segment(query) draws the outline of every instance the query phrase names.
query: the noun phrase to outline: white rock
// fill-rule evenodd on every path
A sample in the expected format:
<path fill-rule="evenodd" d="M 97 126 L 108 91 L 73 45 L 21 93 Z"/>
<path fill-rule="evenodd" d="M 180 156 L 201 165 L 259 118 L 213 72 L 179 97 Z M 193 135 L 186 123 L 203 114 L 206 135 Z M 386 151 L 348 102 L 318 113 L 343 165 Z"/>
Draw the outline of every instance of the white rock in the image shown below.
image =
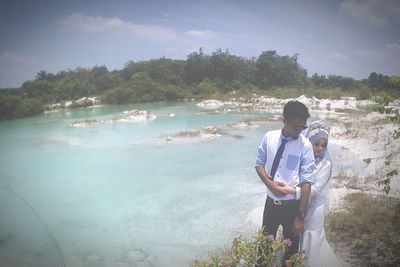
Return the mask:
<path fill-rule="evenodd" d="M 216 109 L 224 105 L 225 104 L 220 101 L 216 100 L 206 100 L 196 104 L 198 106 L 201 108 L 206 109 Z"/>
<path fill-rule="evenodd" d="M 74 101 L 66 101 L 64 105 L 65 108 L 67 108 L 71 106 L 73 102 Z"/>

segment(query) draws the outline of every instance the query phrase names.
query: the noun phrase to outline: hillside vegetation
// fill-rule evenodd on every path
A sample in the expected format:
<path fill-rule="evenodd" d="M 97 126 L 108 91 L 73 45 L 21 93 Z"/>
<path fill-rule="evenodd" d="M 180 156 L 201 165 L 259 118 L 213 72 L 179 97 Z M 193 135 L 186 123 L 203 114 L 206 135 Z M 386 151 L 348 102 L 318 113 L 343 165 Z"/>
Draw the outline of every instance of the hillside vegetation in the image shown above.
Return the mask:
<path fill-rule="evenodd" d="M 130 61 L 126 63 L 124 68 L 120 70 L 109 71 L 105 66 L 96 66 L 90 69 L 82 68 L 61 71 L 55 74 L 49 73 L 44 70 L 40 71 L 34 80 L 27 81 L 19 88 L 5 88 L 0 91 L 0 120 L 5 120 L 29 116 L 42 113 L 48 105 L 64 101 L 75 100 L 85 97 L 96 96 L 102 104 L 114 104 L 165 101 L 178 101 L 187 99 L 226 98 L 234 91 L 238 96 L 249 97 L 253 94 L 273 96 L 281 98 L 298 96 L 302 94 L 319 98 L 338 98 L 342 96 L 354 96 L 360 99 L 367 99 L 371 96 L 385 92 L 393 96 L 398 96 L 400 89 L 400 77 L 371 73 L 368 78 L 361 81 L 354 80 L 353 78 L 334 75 L 327 76 L 314 74 L 309 78 L 306 70 L 298 62 L 298 55 L 288 56 L 280 56 L 274 51 L 264 51 L 256 58 L 249 59 L 233 55 L 227 51 L 217 50 L 209 55 L 203 53 L 202 49 L 188 55 L 186 60 L 178 60 L 163 58 L 137 62 Z"/>

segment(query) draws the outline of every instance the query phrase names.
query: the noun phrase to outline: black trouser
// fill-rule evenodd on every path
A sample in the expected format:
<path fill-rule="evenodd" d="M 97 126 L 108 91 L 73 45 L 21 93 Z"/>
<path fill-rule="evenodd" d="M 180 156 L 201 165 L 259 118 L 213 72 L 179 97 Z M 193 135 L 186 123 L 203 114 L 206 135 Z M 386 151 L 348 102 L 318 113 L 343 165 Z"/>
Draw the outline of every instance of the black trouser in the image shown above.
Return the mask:
<path fill-rule="evenodd" d="M 295 236 L 293 234 L 292 228 L 294 220 L 297 215 L 299 207 L 300 201 L 293 200 L 285 201 L 281 201 L 281 205 L 275 204 L 273 198 L 267 197 L 264 210 L 263 217 L 263 222 L 264 232 L 268 234 L 272 234 L 276 239 L 276 232 L 280 223 L 283 227 L 283 233 L 285 239 L 290 239 L 292 243 L 290 247 L 286 250 L 285 259 L 289 259 L 291 255 L 292 255 L 298 251 L 299 243 L 299 235 Z"/>

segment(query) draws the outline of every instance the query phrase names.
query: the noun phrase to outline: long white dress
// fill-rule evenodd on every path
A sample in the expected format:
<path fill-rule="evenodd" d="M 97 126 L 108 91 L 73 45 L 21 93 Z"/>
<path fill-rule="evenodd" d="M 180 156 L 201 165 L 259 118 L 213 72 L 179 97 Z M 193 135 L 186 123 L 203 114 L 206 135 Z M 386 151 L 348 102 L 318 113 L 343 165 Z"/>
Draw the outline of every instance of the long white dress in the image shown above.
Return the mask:
<path fill-rule="evenodd" d="M 314 184 L 312 184 L 311 189 L 307 213 L 305 220 L 305 230 L 302 235 L 301 244 L 301 250 L 304 250 L 307 264 L 311 267 L 321 267 L 321 249 L 325 241 L 324 219 L 329 210 L 329 192 L 332 168 L 332 163 L 328 153 L 326 153 L 324 158 L 320 159 L 316 159 L 316 166 L 314 180 Z"/>

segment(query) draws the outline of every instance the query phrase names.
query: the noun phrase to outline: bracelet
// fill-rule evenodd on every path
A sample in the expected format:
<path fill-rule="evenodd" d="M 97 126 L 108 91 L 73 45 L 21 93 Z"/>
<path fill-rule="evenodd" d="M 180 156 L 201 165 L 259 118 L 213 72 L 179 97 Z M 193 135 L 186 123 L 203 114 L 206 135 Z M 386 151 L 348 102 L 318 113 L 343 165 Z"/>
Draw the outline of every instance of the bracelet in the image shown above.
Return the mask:
<path fill-rule="evenodd" d="M 306 213 L 304 212 L 298 212 L 297 216 L 302 219 L 304 219 L 306 215 Z"/>

